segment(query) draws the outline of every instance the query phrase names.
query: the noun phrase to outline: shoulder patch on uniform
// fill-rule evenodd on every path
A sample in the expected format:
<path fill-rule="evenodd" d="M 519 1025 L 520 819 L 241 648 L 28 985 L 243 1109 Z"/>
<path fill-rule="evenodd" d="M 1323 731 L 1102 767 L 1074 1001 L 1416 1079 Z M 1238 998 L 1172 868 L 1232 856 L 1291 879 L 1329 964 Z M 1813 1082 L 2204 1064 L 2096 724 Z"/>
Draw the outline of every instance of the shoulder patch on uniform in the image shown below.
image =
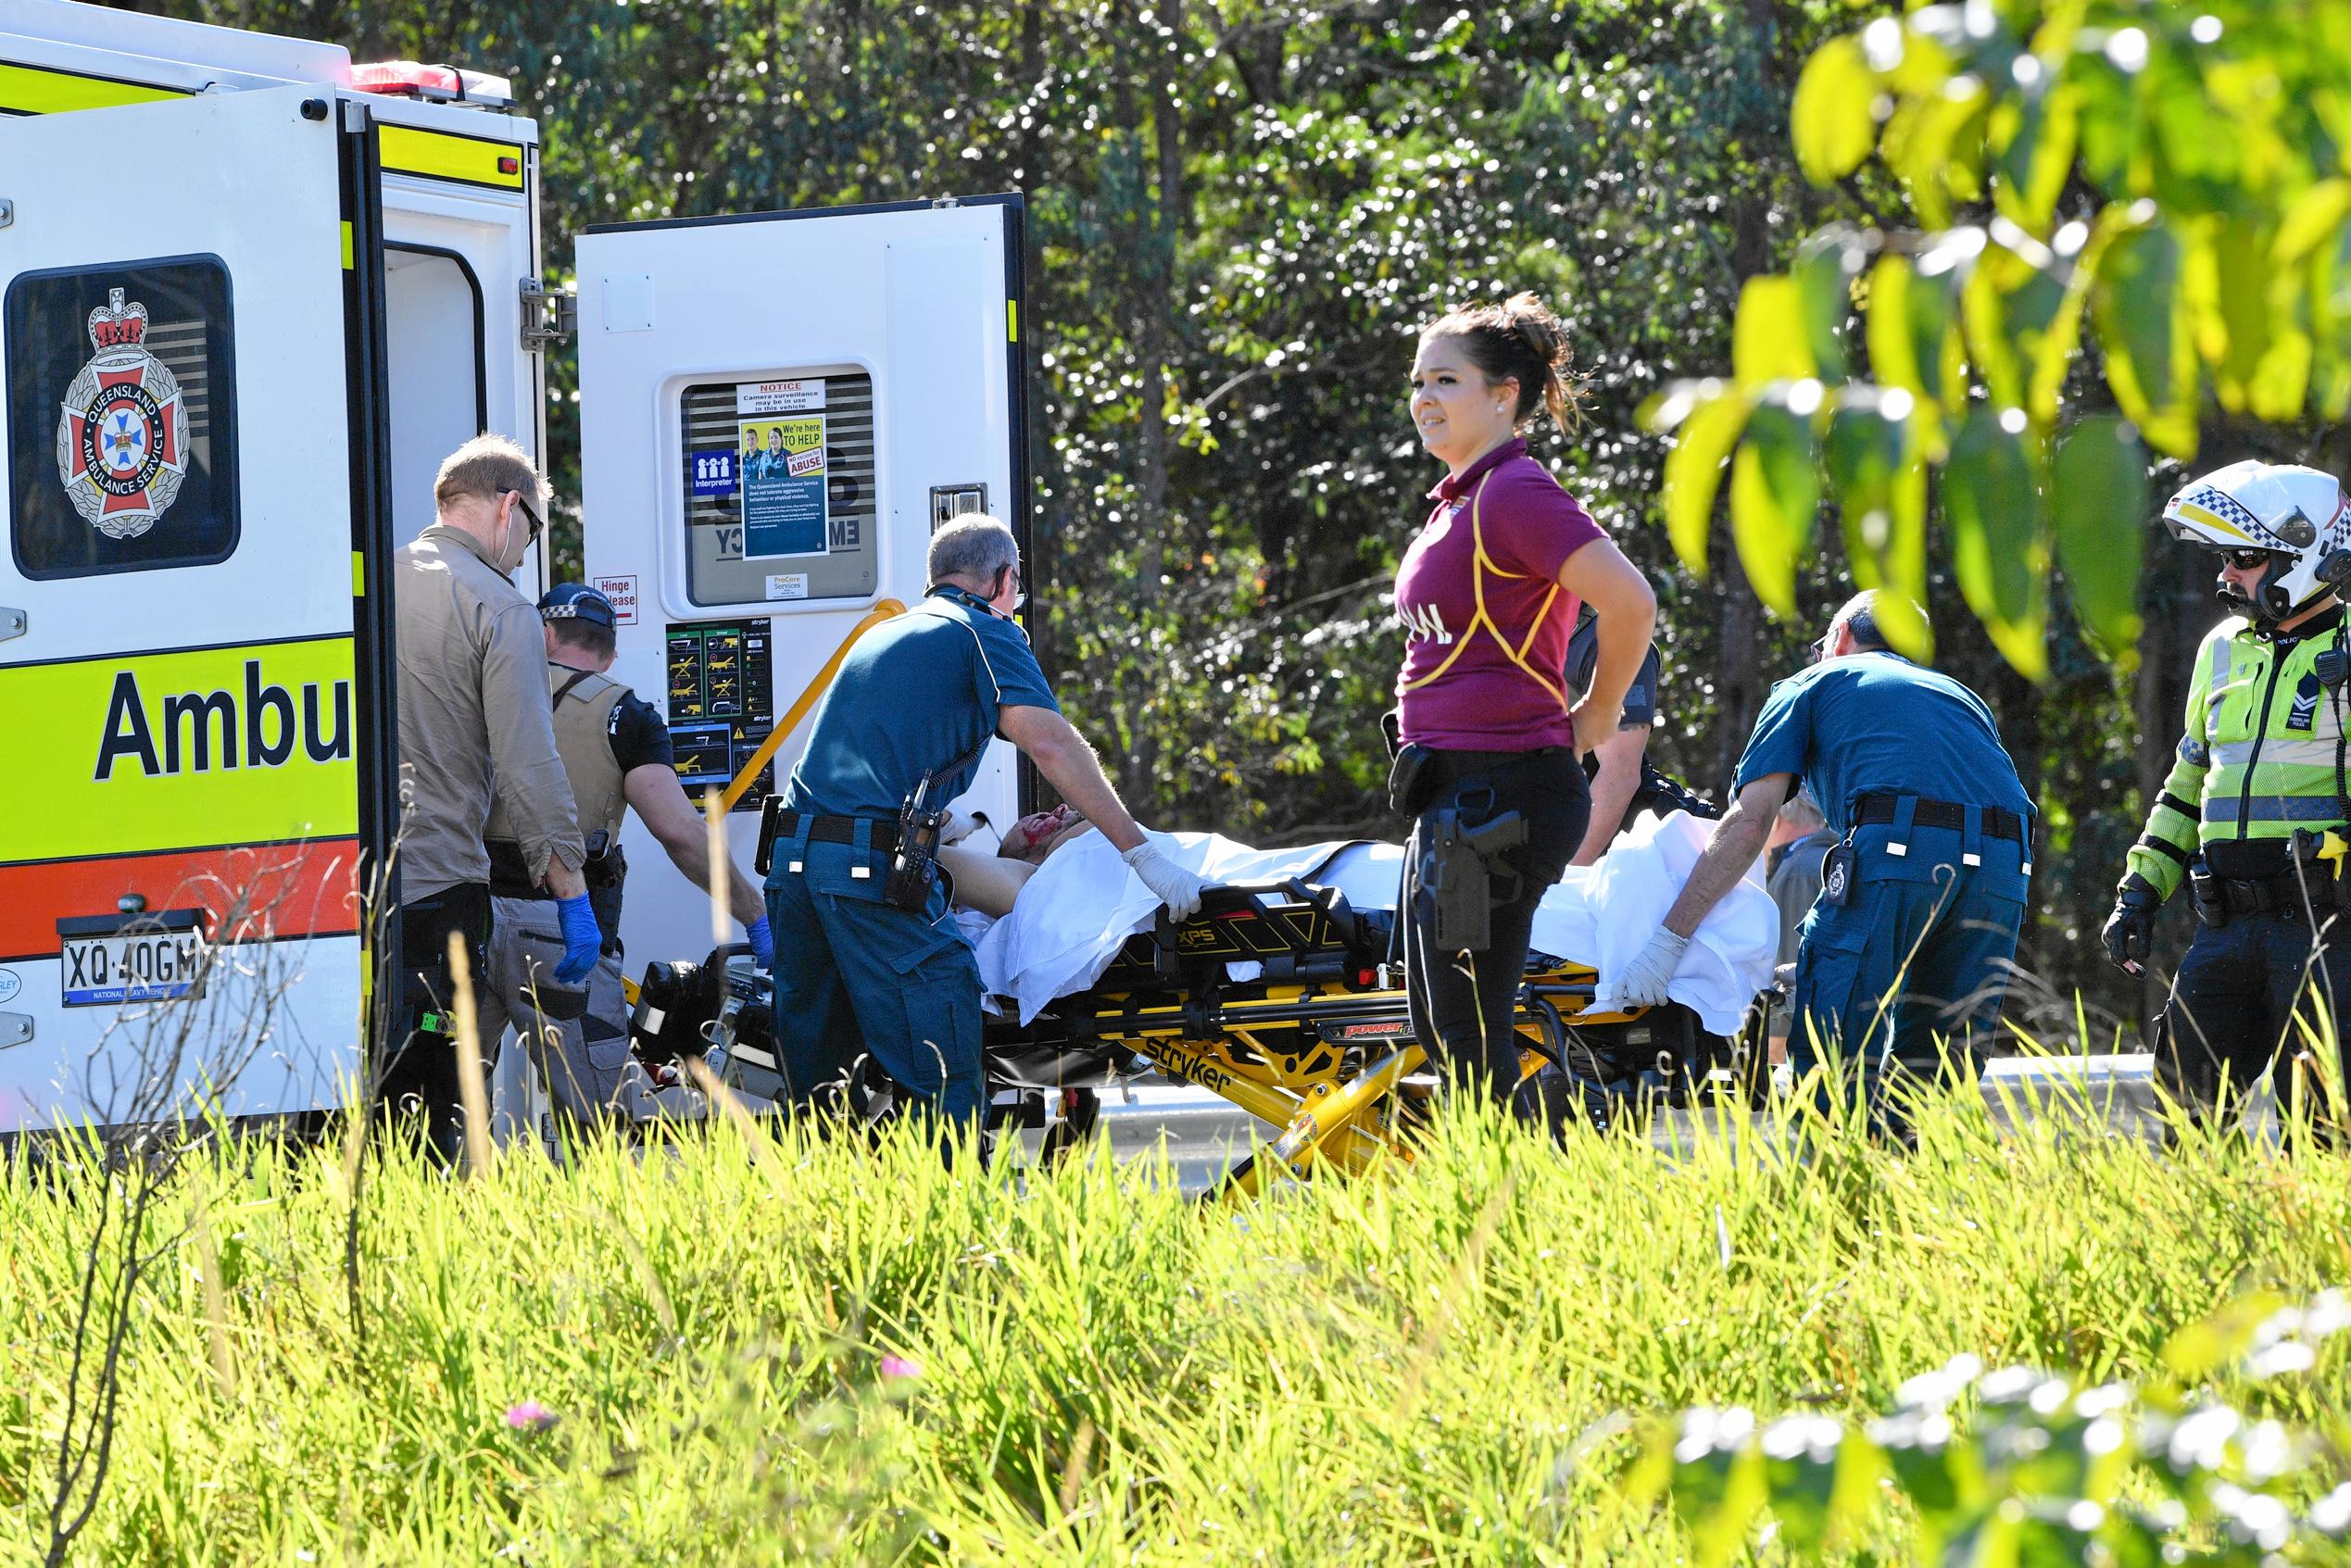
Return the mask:
<path fill-rule="evenodd" d="M 2193 738 L 2183 737 L 2178 749 L 2181 759 L 2193 766 L 2203 767 L 2209 765 L 2209 750 L 2205 743 Z"/>

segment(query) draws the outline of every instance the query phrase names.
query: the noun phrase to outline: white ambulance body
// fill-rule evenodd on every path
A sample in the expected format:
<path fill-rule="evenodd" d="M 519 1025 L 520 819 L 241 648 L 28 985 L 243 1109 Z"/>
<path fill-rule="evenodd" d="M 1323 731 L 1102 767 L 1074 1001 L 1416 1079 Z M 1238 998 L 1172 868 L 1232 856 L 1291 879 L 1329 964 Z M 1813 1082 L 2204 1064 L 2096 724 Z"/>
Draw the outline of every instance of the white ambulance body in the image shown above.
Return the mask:
<path fill-rule="evenodd" d="M 296 1114 L 343 1103 L 392 954 L 362 929 L 359 901 L 397 827 L 396 734 L 387 558 L 432 520 L 431 479 L 441 456 L 482 429 L 544 449 L 545 349 L 572 303 L 540 288 L 536 125 L 505 111 L 504 82 L 438 69 L 353 67 L 345 49 L 48 0 L 0 4 L 0 1135 L 77 1123 L 111 1123 L 160 1102 L 149 1080 L 193 1089 L 238 1067 L 224 1103 L 232 1115 Z M 688 789 L 729 792 L 731 852 L 748 870 L 760 803 L 796 759 L 837 652 L 864 625 L 922 595 L 927 537 L 944 517 L 989 508 L 1025 533 L 1025 368 L 1019 335 L 1024 210 L 1018 196 L 612 226 L 577 238 L 585 572 L 622 609 L 615 675 L 664 712 Z M 709 906 L 631 818 L 625 935 L 631 960 L 699 957 L 712 940 Z M 1016 758 L 998 742 L 964 805 L 1001 823 L 1018 806 Z M 157 1043 L 194 1017 L 197 1038 Z"/>

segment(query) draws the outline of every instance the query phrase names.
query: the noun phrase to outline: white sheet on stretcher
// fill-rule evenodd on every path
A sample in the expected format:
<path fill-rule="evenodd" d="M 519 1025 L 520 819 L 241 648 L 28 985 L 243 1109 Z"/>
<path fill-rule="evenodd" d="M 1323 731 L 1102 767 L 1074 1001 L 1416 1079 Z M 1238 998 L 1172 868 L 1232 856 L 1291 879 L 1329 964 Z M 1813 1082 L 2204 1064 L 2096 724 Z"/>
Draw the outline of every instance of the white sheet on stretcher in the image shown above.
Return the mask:
<path fill-rule="evenodd" d="M 1023 1023 L 1031 1021 L 1056 997 L 1084 990 L 1107 969 L 1128 935 L 1150 929 L 1159 904 L 1100 834 L 1084 834 L 1057 850 L 1022 890 L 1012 914 L 981 931 L 983 917 L 965 915 L 987 992 L 1012 999 Z M 1597 969 L 1600 1002 L 1606 1003 L 1612 980 L 1638 954 L 1681 887 L 1707 835 L 1704 825 L 1678 811 L 1661 821 L 1645 813 L 1593 868 L 1572 868 L 1544 897 L 1533 923 L 1533 948 Z M 1771 980 L 1779 919 L 1757 868 L 1717 904 L 1685 951 L 1669 991 L 1717 1035 L 1735 1032 L 1751 999 Z M 1403 852 L 1395 845 L 1331 843 L 1289 849 L 1256 850 L 1211 834 L 1154 834 L 1167 854 L 1211 882 L 1233 884 L 1276 883 L 1295 875 L 1319 885 L 1338 885 L 1356 909 L 1394 909 Z"/>

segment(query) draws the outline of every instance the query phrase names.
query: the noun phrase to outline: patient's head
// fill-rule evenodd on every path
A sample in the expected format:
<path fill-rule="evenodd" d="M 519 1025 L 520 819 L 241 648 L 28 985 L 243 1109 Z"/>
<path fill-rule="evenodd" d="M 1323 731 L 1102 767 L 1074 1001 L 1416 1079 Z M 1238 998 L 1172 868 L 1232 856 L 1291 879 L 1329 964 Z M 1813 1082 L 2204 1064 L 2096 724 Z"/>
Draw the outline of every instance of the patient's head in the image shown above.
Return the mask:
<path fill-rule="evenodd" d="M 1071 806 L 1065 804 L 1020 818 L 1003 835 L 999 855 L 1039 865 L 1053 849 L 1093 827 Z"/>

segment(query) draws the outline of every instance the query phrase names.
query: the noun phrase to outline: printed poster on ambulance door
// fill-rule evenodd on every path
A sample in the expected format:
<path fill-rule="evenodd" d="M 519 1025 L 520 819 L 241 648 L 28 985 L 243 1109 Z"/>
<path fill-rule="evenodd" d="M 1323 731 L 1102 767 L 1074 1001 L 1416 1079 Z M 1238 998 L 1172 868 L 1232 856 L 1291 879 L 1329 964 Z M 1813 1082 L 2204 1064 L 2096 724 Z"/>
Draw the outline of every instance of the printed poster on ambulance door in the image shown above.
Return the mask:
<path fill-rule="evenodd" d="M 739 491 L 742 497 L 745 558 L 755 558 L 827 554 L 828 515 L 823 383 L 814 381 L 740 384 L 737 389 Z"/>

